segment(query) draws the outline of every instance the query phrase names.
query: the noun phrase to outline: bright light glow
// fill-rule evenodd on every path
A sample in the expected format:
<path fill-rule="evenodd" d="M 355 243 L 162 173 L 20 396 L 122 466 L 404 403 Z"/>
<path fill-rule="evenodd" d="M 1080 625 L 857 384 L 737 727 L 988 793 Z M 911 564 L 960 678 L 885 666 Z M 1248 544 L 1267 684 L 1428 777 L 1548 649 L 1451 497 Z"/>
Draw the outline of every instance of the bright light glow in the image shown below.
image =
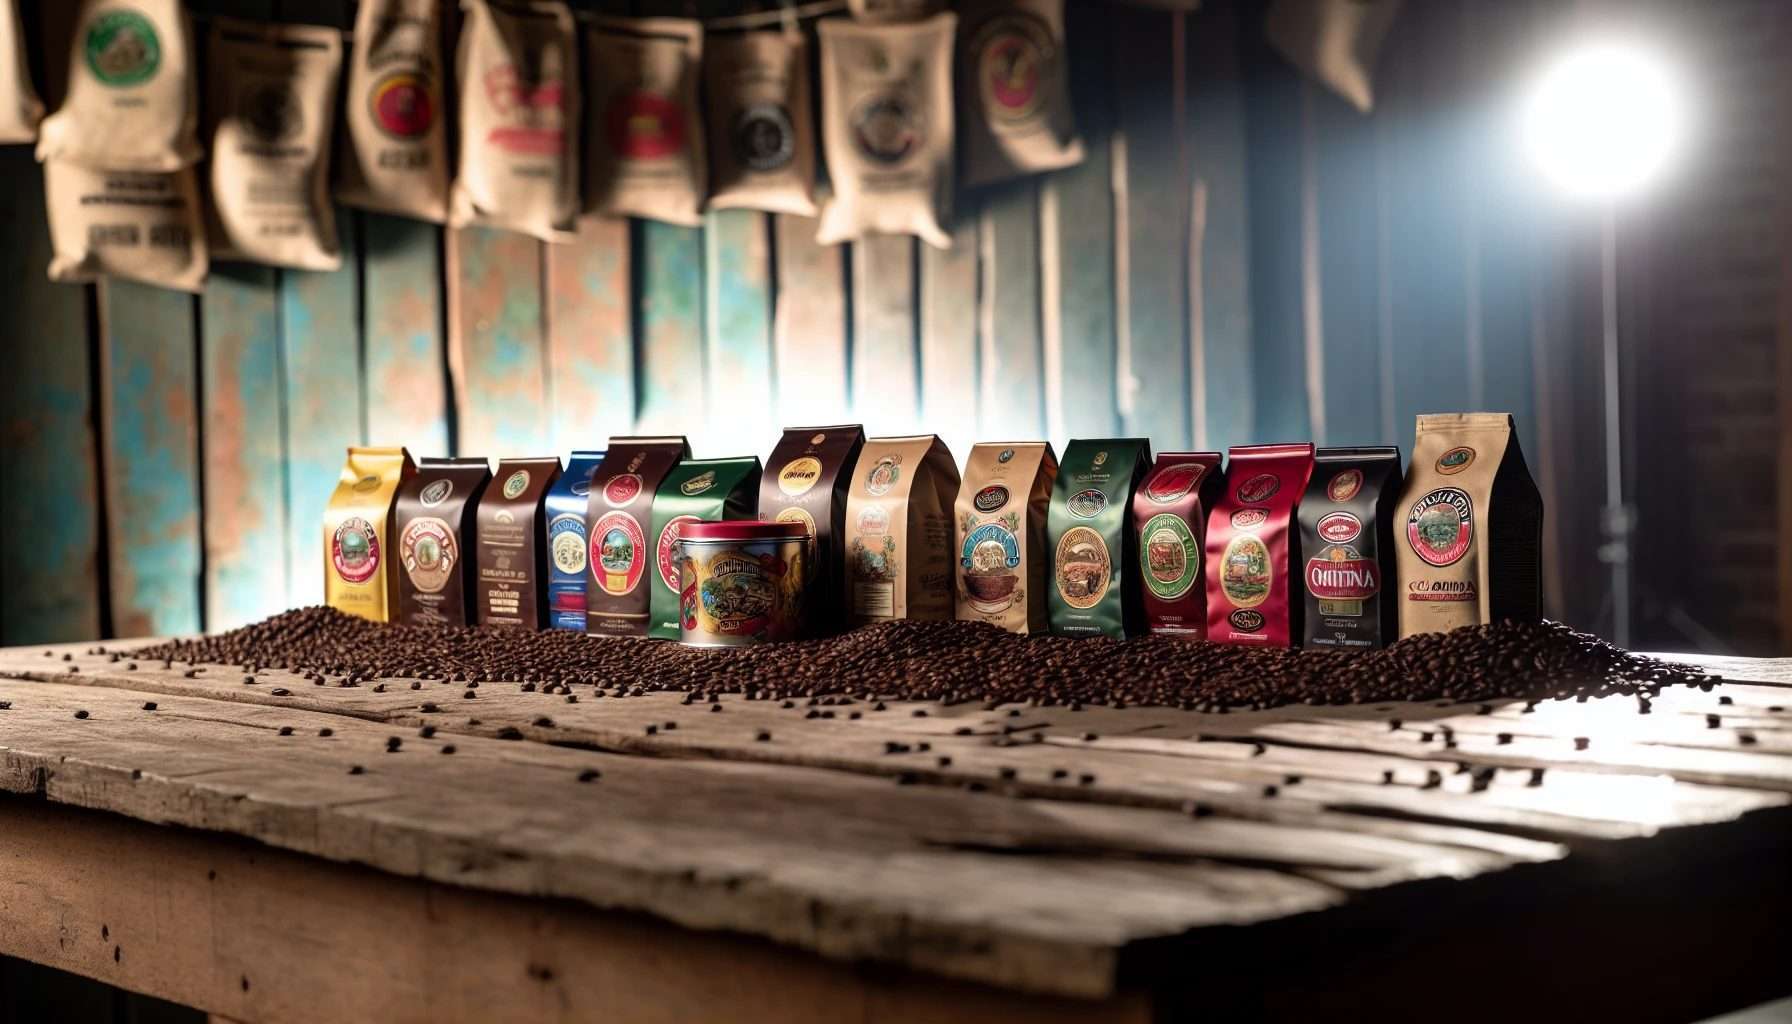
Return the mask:
<path fill-rule="evenodd" d="M 1573 46 L 1545 65 L 1524 99 L 1520 123 L 1527 154 L 1556 186 L 1573 197 L 1613 202 L 1636 195 L 1658 179 L 1680 153 L 1686 131 L 1686 104 L 1682 86 L 1666 59 L 1639 44 L 1609 40 Z"/>

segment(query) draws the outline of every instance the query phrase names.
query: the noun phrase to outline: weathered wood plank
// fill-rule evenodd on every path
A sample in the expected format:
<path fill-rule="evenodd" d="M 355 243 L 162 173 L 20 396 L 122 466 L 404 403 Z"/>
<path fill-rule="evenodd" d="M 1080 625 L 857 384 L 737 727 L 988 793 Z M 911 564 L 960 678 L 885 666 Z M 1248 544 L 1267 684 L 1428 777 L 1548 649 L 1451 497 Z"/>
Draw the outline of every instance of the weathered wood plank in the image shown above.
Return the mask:
<path fill-rule="evenodd" d="M 947 226 L 953 243 L 949 249 L 921 246 L 920 313 L 921 417 L 929 431 L 939 434 L 953 453 L 962 459 L 983 436 L 979 424 L 978 230 L 976 210 L 959 203 L 954 221 Z"/>
<path fill-rule="evenodd" d="M 544 369 L 542 243 L 523 235 L 481 227 L 448 231 L 449 353 L 458 426 L 457 453 L 492 459 L 546 450 L 549 440 Z"/>
<path fill-rule="evenodd" d="M 776 431 L 775 402 L 761 397 L 775 395 L 772 330 L 772 273 L 770 243 L 771 226 L 766 214 L 741 209 L 707 214 L 704 231 L 705 347 L 706 416 L 692 424 L 703 432 L 699 443 L 705 452 L 757 454 Z"/>
<path fill-rule="evenodd" d="M 924 429 L 919 418 L 919 369 L 917 365 L 915 283 L 916 239 L 907 236 L 873 235 L 852 244 L 853 314 L 851 349 L 851 400 L 854 418 L 865 423 L 870 434 L 897 435 Z"/>
<path fill-rule="evenodd" d="M 704 419 L 703 347 L 704 337 L 703 230 L 652 221 L 635 221 L 638 273 L 636 318 L 640 325 L 639 366 L 638 427 L 645 432 L 687 433 Z"/>
<path fill-rule="evenodd" d="M 847 409 L 847 327 L 844 246 L 824 247 L 815 242 L 816 220 L 777 214 L 774 219 L 778 268 L 774 315 L 774 336 L 779 425 L 836 422 Z"/>
<path fill-rule="evenodd" d="M 113 635 L 131 637 L 194 633 L 202 628 L 201 540 L 198 424 L 200 408 L 194 297 L 126 281 L 105 281 L 99 285 L 101 403 Z"/>
<path fill-rule="evenodd" d="M 577 237 L 570 243 L 546 247 L 549 302 L 547 341 L 548 386 L 552 405 L 552 447 L 557 452 L 585 449 L 600 450 L 607 437 L 631 432 L 635 418 L 635 363 L 630 316 L 630 246 L 628 221 L 618 218 L 584 217 L 579 220 Z"/>
<path fill-rule="evenodd" d="M 382 214 L 362 213 L 364 291 L 364 398 L 368 442 L 377 445 L 401 445 L 419 457 L 449 454 L 447 376 L 443 335 L 442 232 L 436 225 Z"/>
<path fill-rule="evenodd" d="M 992 190 L 984 199 L 980 229 L 982 283 L 981 310 L 987 359 L 982 363 L 982 429 L 995 438 L 1036 438 L 1044 436 L 1045 424 L 1042 382 L 1045 377 L 1041 327 L 1039 210 L 1037 184 L 1029 178 Z"/>

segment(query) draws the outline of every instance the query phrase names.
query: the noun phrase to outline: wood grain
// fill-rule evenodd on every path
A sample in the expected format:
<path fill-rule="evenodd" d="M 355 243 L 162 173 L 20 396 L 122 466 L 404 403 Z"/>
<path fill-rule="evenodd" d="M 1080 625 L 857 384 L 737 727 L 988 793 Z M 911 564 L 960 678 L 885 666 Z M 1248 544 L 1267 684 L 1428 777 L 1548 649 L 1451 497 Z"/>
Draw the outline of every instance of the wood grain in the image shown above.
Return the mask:
<path fill-rule="evenodd" d="M 418 458 L 449 454 L 447 375 L 443 333 L 442 231 L 434 225 L 376 213 L 359 214 L 363 240 L 364 306 L 364 378 L 362 383 L 368 442 L 380 446 L 404 446 Z"/>
<path fill-rule="evenodd" d="M 607 437 L 630 433 L 635 419 L 635 362 L 630 315 L 630 246 L 628 221 L 617 218 L 583 217 L 573 242 L 546 247 L 548 297 L 547 369 L 552 411 L 552 446 L 555 453 L 578 449 L 603 450 Z"/>
<path fill-rule="evenodd" d="M 918 416 L 920 371 L 917 362 L 916 325 L 916 239 L 907 236 L 877 235 L 852 243 L 853 315 L 851 355 L 851 404 L 853 418 L 865 423 L 869 435 L 901 435 L 927 429 Z"/>
<path fill-rule="evenodd" d="M 815 242 L 816 220 L 778 214 L 773 217 L 776 241 L 778 286 L 774 312 L 774 338 L 779 420 L 784 426 L 835 422 L 847 407 L 847 318 L 844 246 L 821 246 Z"/>
<path fill-rule="evenodd" d="M 701 420 L 703 450 L 723 454 L 760 454 L 779 430 L 774 402 L 760 396 L 775 396 L 775 370 L 773 357 L 771 225 L 767 215 L 743 209 L 708 214 L 704 230 L 704 271 L 705 293 L 704 338 L 705 415 Z"/>
<path fill-rule="evenodd" d="M 483 227 L 448 231 L 449 355 L 458 424 L 457 454 L 499 459 L 505 456 L 545 452 L 550 443 L 544 357 L 542 243 L 522 235 Z"/>

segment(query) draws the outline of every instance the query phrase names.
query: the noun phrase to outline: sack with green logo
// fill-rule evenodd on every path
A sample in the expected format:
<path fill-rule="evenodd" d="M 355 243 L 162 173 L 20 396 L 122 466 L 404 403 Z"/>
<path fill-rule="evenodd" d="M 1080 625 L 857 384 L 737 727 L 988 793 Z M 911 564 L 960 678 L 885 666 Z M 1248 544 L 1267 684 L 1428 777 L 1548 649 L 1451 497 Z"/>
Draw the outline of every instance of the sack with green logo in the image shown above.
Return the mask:
<path fill-rule="evenodd" d="M 649 637 L 676 640 L 680 638 L 680 567 L 673 548 L 685 525 L 700 521 L 751 520 L 757 517 L 761 463 L 757 456 L 735 458 L 682 461 L 664 477 L 654 495 L 651 514 L 653 567 L 651 573 Z"/>
<path fill-rule="evenodd" d="M 202 156 L 196 133 L 196 89 L 190 33 L 180 0 L 135 0 L 127 7 L 105 0 L 83 0 L 75 26 L 64 103 L 42 126 L 36 155 L 40 161 L 62 158 L 96 169 L 170 172 L 193 164 Z"/>
<path fill-rule="evenodd" d="M 168 173 L 95 171 L 58 159 L 44 164 L 46 203 L 54 255 L 48 273 L 51 280 L 68 283 L 92 282 L 102 276 L 129 279 L 160 287 L 200 292 L 209 268 L 196 177 L 192 167 Z"/>
<path fill-rule="evenodd" d="M 1123 637 L 1144 632 L 1143 604 L 1138 576 L 1137 530 L 1132 529 L 1129 511 L 1136 488 L 1152 464 L 1148 439 L 1072 440 L 1062 457 L 1047 517 L 1048 544 L 1052 561 L 1048 601 L 1052 631 L 1058 635 Z"/>
<path fill-rule="evenodd" d="M 32 84 L 17 0 L 0 0 L 0 144 L 27 143 L 35 140 L 43 109 Z"/>
<path fill-rule="evenodd" d="M 355 27 L 347 84 L 346 140 L 337 195 L 347 205 L 441 223 L 446 218 L 448 183 L 443 78 L 442 0 L 361 0 Z"/>

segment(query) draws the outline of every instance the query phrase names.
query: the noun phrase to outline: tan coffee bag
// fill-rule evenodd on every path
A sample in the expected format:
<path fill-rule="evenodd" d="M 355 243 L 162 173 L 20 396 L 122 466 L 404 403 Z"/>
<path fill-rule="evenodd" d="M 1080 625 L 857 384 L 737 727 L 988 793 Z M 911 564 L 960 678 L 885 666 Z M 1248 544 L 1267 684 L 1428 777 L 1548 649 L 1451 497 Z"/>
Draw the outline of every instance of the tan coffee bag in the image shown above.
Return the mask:
<path fill-rule="evenodd" d="M 0 0 L 0 144 L 35 142 L 43 109 L 32 83 L 17 0 Z"/>
<path fill-rule="evenodd" d="M 950 65 L 956 17 L 948 12 L 912 25 L 862 25 L 841 19 L 820 21 L 824 149 L 834 191 L 822 210 L 818 241 L 827 244 L 856 239 L 868 233 L 914 234 L 937 248 L 948 248 L 951 240 L 941 225 L 949 218 L 953 185 L 953 115 Z"/>
<path fill-rule="evenodd" d="M 1271 45 L 1301 71 L 1332 89 L 1361 111 L 1368 113 L 1373 107 L 1373 73 L 1384 40 L 1398 11 L 1402 0 L 1274 0 L 1265 17 L 1265 32 Z"/>
<path fill-rule="evenodd" d="M 328 186 L 328 172 L 341 53 L 341 33 L 333 28 L 241 21 L 221 17 L 213 21 L 209 56 L 210 180 L 216 257 L 313 270 L 334 270 L 342 264 L 339 242 Z"/>
<path fill-rule="evenodd" d="M 43 123 L 37 151 L 38 160 L 65 159 L 90 167 L 121 170 L 171 171 L 193 164 L 202 156 L 196 134 L 196 89 L 190 32 L 180 0 L 132 0 L 128 6 L 109 0 L 82 0 L 68 66 L 68 85 L 61 108 Z"/>
<path fill-rule="evenodd" d="M 571 12 L 561 0 L 462 0 L 466 16 L 461 31 L 457 64 L 459 73 L 459 171 L 451 195 L 450 222 L 457 227 L 480 224 L 522 232 L 558 243 L 572 239 L 578 210 L 578 158 L 579 90 L 577 44 Z"/>
<path fill-rule="evenodd" d="M 168 173 L 90 170 L 60 159 L 44 164 L 46 200 L 53 251 L 48 277 L 57 282 L 84 283 L 105 276 L 128 279 L 156 286 L 196 292 L 202 288 L 209 266 L 195 169 L 187 168 Z"/>
<path fill-rule="evenodd" d="M 1083 145 L 1075 130 L 1064 57 L 1063 0 L 972 0 L 961 12 L 964 27 L 960 34 L 957 89 L 962 115 L 964 185 L 976 186 L 1071 166 L 1083 161 Z"/>
<path fill-rule="evenodd" d="M 326 603 L 333 608 L 378 622 L 390 621 L 395 608 L 398 559 L 394 557 L 391 533 L 394 503 L 399 487 L 417 473 L 409 453 L 402 447 L 351 447 L 338 484 L 326 508 L 323 528 Z"/>
<path fill-rule="evenodd" d="M 936 435 L 868 439 L 863 446 L 851 478 L 846 511 L 848 617 L 852 626 L 901 618 L 941 621 L 953 618 L 952 509 L 959 487 L 959 475 L 950 453 Z"/>
<path fill-rule="evenodd" d="M 700 21 L 665 18 L 636 19 L 599 18 L 587 34 L 586 90 L 593 117 L 587 131 L 585 208 L 596 213 L 637 216 L 689 226 L 700 225 L 707 171 L 699 95 L 703 33 Z"/>
<path fill-rule="evenodd" d="M 353 41 L 347 85 L 347 142 L 336 196 L 347 205 L 437 222 L 446 220 L 449 186 L 443 86 L 443 0 L 361 0 Z"/>
<path fill-rule="evenodd" d="M 870 23 L 910 22 L 920 20 L 945 9 L 946 5 L 942 0 L 848 0 L 848 8 L 855 21 Z"/>
<path fill-rule="evenodd" d="M 816 215 L 813 123 L 810 104 L 807 44 L 801 32 L 765 32 L 711 37 L 705 64 L 712 180 L 711 209 L 743 208 L 811 217 Z"/>
<path fill-rule="evenodd" d="M 1051 446 L 1045 442 L 979 443 L 971 450 L 956 503 L 955 564 L 956 619 L 985 622 L 1016 633 L 1048 633 L 1047 580 L 1052 555 L 1046 541 L 1046 519 L 1058 466 Z"/>

